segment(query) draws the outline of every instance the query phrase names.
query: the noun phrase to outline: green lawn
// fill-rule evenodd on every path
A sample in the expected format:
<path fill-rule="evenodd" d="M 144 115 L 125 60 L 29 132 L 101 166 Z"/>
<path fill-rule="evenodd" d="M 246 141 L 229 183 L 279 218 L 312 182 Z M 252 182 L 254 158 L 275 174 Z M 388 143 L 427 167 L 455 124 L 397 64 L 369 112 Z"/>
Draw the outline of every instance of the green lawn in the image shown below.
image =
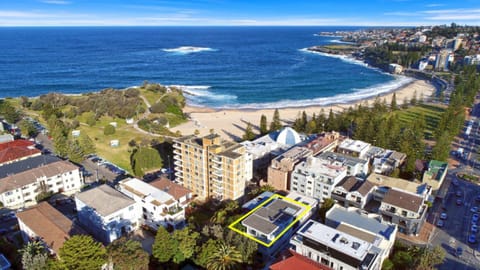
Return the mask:
<path fill-rule="evenodd" d="M 128 142 L 133 139 L 138 143 L 143 139 L 151 140 L 153 137 L 141 134 L 130 125 L 126 124 L 125 119 L 107 117 L 103 117 L 98 120 L 95 126 L 91 127 L 85 124 L 85 113 L 77 119 L 81 122 L 79 129 L 81 132 L 89 135 L 95 143 L 97 152 L 98 155 L 104 158 L 126 170 L 131 172 L 129 147 Z M 117 126 L 115 134 L 107 136 L 103 134 L 103 128 L 111 122 L 116 122 Z M 119 140 L 119 147 L 110 147 L 110 140 Z"/>
<path fill-rule="evenodd" d="M 145 90 L 143 89 L 139 89 L 142 96 L 143 96 L 147 99 L 151 106 L 153 106 L 156 102 L 163 94 L 163 93 L 154 92 Z"/>
<path fill-rule="evenodd" d="M 427 127 L 425 131 L 425 139 L 432 139 L 434 130 L 436 129 L 443 113 L 445 111 L 445 107 L 424 104 L 420 104 L 422 105 L 413 106 L 403 110 L 397 111 L 398 115 L 401 122 L 406 123 L 413 121 L 417 121 L 422 114 L 426 117 Z"/>

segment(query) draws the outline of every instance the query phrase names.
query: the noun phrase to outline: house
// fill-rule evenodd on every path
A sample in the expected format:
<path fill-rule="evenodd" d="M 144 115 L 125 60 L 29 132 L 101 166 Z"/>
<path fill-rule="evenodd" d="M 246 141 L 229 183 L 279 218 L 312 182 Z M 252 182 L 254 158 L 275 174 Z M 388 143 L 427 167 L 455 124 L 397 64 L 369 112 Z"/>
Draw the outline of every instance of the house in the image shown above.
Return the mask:
<path fill-rule="evenodd" d="M 179 195 L 178 199 L 162 189 L 150 184 L 135 178 L 128 178 L 119 182 L 118 188 L 121 192 L 129 197 L 139 204 L 142 210 L 142 215 L 140 222 L 151 227 L 156 230 L 160 226 L 166 227 L 169 226 L 175 228 L 183 226 L 185 222 L 185 213 L 184 209 L 187 205 L 187 199 L 186 198 L 189 193 Z M 168 187 L 161 179 L 157 186 L 162 186 L 168 190 L 170 189 Z M 184 204 L 179 203 L 179 199 L 183 199 Z M 164 180 L 171 182 L 170 180 L 166 179 Z"/>
<path fill-rule="evenodd" d="M 136 202 L 122 193 L 107 185 L 102 185 L 92 189 L 76 194 L 75 198 L 76 208 L 78 212 L 78 220 L 96 239 L 106 244 L 110 243 L 115 240 L 137 229 L 139 226 L 142 210 L 140 204 Z"/>
<path fill-rule="evenodd" d="M 19 140 L 15 140 L 10 142 L 0 143 L 0 166 L 18 161 L 32 157 L 41 155 L 41 151 L 35 148 L 35 146 L 33 142 L 26 140 L 21 139 Z"/>
<path fill-rule="evenodd" d="M 277 190 L 290 190 L 290 186 L 291 174 L 294 169 L 295 165 L 299 163 L 307 157 L 312 156 L 313 152 L 309 149 L 304 147 L 299 146 L 295 146 L 290 149 L 274 159 L 272 161 L 268 169 L 268 178 L 267 182 Z"/>
<path fill-rule="evenodd" d="M 331 209 L 327 211 L 325 219 L 325 225 L 336 229 L 342 232 L 347 233 L 375 245 L 383 251 L 380 253 L 381 259 L 381 264 L 389 256 L 395 243 L 396 235 L 398 230 L 396 225 L 383 221 L 381 216 L 377 214 L 372 214 L 354 207 L 345 208 L 337 204 L 335 204 Z"/>
<path fill-rule="evenodd" d="M 304 216 L 311 216 L 312 212 L 308 210 L 308 206 L 300 203 L 294 203 L 288 200 L 282 198 L 277 195 L 271 198 L 241 221 L 241 225 L 245 228 L 245 233 L 263 243 L 258 245 L 258 251 L 263 257 L 265 261 L 269 261 L 288 244 L 288 240 L 295 230 L 302 223 L 294 221 L 296 218 L 306 211 L 308 211 Z"/>
<path fill-rule="evenodd" d="M 351 176 L 347 176 L 341 181 L 337 185 L 332 191 L 331 198 L 342 204 L 346 207 L 353 206 L 363 209 L 366 205 L 371 199 L 372 195 L 371 191 L 376 187 L 371 183 L 371 182 L 359 179 L 355 177 Z"/>
<path fill-rule="evenodd" d="M 78 166 L 54 156 L 49 156 L 41 155 L 19 161 L 1 166 L 0 175 L 0 202 L 6 207 L 14 209 L 33 205 L 37 204 L 36 197 L 42 193 L 61 193 L 69 195 L 79 192 L 84 182 L 83 177 Z"/>
<path fill-rule="evenodd" d="M 293 269 L 312 270 L 330 270 L 332 269 L 317 262 L 313 261 L 308 258 L 297 253 L 289 249 L 289 250 L 285 252 L 286 254 L 282 254 L 281 258 L 275 263 L 270 266 L 269 270 L 289 270 Z"/>
<path fill-rule="evenodd" d="M 337 152 L 340 153 L 348 155 L 362 159 L 364 159 L 367 152 L 371 146 L 371 144 L 358 140 L 346 139 L 345 140 L 341 142 L 337 149 Z"/>
<path fill-rule="evenodd" d="M 435 160 L 431 160 L 428 164 L 428 170 L 424 172 L 422 180 L 422 182 L 432 187 L 432 193 L 435 195 L 440 188 L 447 174 L 448 166 L 447 162 L 443 162 Z"/>
<path fill-rule="evenodd" d="M 320 201 L 324 201 L 325 199 L 330 197 L 334 187 L 347 175 L 347 170 L 345 167 L 333 165 L 321 159 L 314 157 L 308 157 L 306 160 L 297 165 L 292 173 L 291 190 L 292 191 L 312 197 Z"/>
<path fill-rule="evenodd" d="M 329 152 L 325 152 L 317 156 L 318 158 L 326 161 L 333 165 L 345 167 L 347 170 L 347 176 L 357 176 L 363 178 L 365 178 L 369 171 L 369 164 L 367 160 L 358 158 L 343 154 L 339 153 Z"/>
<path fill-rule="evenodd" d="M 309 220 L 304 224 L 290 240 L 290 248 L 296 252 L 314 261 L 327 266 L 335 270 L 357 270 L 359 269 L 378 270 L 382 268 L 381 257 L 382 250 L 376 245 L 379 243 L 372 243 L 347 232 L 342 231 L 325 225 L 313 220 Z"/>
<path fill-rule="evenodd" d="M 58 254 L 59 250 L 63 245 L 63 243 L 73 235 L 82 234 L 86 233 L 77 225 L 53 207 L 47 202 L 41 202 L 39 204 L 17 213 L 18 222 L 22 237 L 25 242 L 40 240 L 44 243 L 51 253 Z"/>

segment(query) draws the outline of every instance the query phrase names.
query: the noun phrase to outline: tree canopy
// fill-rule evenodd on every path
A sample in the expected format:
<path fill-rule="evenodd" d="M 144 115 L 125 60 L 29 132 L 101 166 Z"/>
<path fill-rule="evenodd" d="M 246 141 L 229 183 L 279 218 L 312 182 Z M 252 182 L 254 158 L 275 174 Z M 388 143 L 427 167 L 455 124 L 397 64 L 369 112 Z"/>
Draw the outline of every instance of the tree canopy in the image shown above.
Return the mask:
<path fill-rule="evenodd" d="M 76 270 L 83 270 L 100 269 L 107 261 L 106 250 L 101 243 L 95 241 L 91 236 L 85 235 L 75 235 L 64 242 L 63 246 L 60 249 L 59 253 L 59 257 L 61 262 L 67 269 Z"/>

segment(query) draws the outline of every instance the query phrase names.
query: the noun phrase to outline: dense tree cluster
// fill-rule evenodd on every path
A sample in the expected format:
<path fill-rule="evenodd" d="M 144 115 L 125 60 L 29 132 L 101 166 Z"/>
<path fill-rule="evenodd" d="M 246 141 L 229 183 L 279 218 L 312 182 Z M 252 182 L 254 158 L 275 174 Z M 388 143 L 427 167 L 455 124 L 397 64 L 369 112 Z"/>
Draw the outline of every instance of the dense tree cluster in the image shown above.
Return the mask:
<path fill-rule="evenodd" d="M 414 46 L 414 47 L 403 45 L 396 43 L 387 43 L 382 45 L 374 47 L 369 47 L 365 49 L 364 56 L 366 62 L 371 65 L 377 67 L 387 70 L 389 64 L 394 63 L 401 65 L 405 67 L 409 67 L 413 64 L 418 62 L 426 52 L 430 51 L 432 47 L 426 46 Z"/>
<path fill-rule="evenodd" d="M 163 167 L 163 161 L 159 153 L 156 149 L 147 147 L 138 147 L 133 150 L 131 156 L 131 166 L 135 175 L 141 177 L 145 174 L 146 171 L 154 169 L 158 169 Z"/>
<path fill-rule="evenodd" d="M 0 99 L 0 118 L 2 117 L 9 123 L 15 123 L 20 120 L 21 115 L 20 113 L 8 100 L 4 99 Z"/>
<path fill-rule="evenodd" d="M 387 270 L 391 270 L 395 269 L 402 270 L 409 270 L 411 269 L 418 270 L 437 269 L 434 267 L 440 264 L 445 260 L 445 251 L 442 247 L 438 246 L 431 248 L 425 247 L 409 246 L 405 245 L 400 242 L 395 242 L 393 253 L 390 259 L 385 260 L 383 264 L 382 269 Z"/>

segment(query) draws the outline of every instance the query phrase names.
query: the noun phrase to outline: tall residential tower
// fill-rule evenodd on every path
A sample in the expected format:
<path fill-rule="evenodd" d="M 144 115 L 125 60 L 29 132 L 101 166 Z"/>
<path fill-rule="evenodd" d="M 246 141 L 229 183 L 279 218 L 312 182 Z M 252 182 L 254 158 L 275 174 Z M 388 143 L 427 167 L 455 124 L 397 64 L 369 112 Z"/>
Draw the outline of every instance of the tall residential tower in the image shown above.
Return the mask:
<path fill-rule="evenodd" d="M 201 199 L 213 198 L 221 200 L 230 199 L 234 200 L 243 196 L 245 188 L 246 182 L 252 179 L 252 158 L 246 151 L 243 145 L 233 142 L 222 140 L 220 136 L 215 134 L 211 134 L 201 138 L 191 135 L 174 140 L 174 160 L 176 180 L 185 187 L 189 189 Z"/>

